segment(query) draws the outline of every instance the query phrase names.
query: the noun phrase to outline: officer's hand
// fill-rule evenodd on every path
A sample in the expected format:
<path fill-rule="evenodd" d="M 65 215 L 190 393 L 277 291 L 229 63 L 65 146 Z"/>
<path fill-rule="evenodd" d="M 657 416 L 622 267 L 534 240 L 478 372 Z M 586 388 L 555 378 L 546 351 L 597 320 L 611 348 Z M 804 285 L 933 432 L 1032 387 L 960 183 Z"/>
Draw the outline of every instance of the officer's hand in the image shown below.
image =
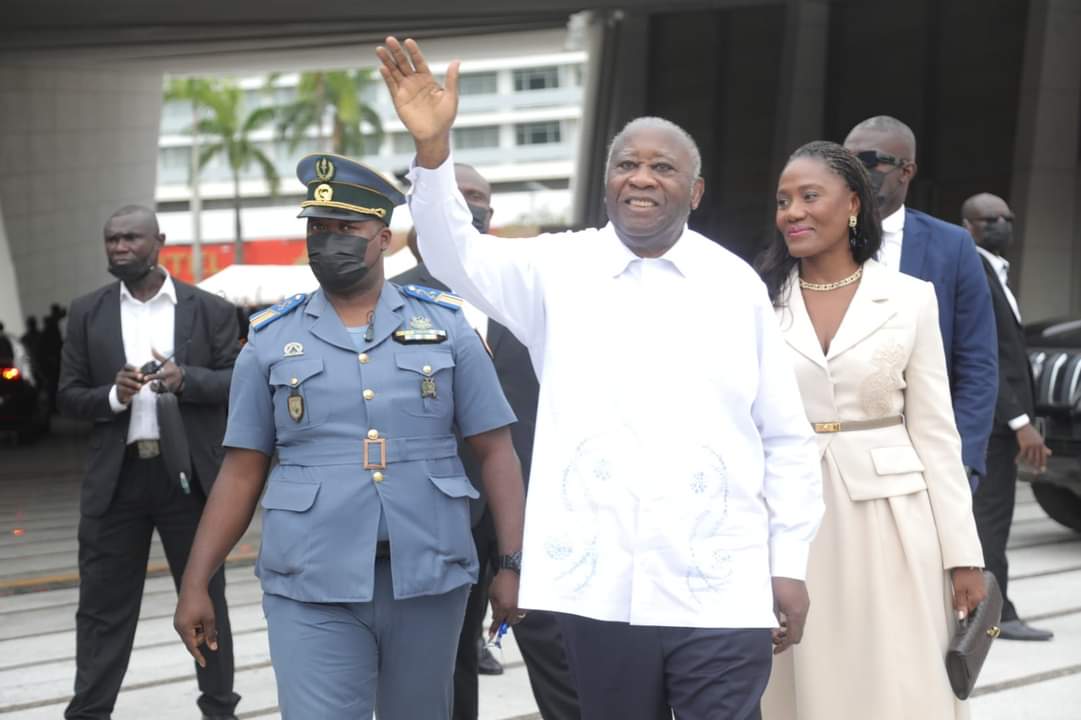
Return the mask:
<path fill-rule="evenodd" d="M 519 574 L 511 570 L 503 569 L 498 572 L 489 587 L 489 596 L 492 608 L 492 623 L 489 630 L 489 638 L 494 637 L 501 623 L 505 622 L 509 625 L 515 625 L 524 617 L 524 613 L 519 611 L 518 604 Z"/>
<path fill-rule="evenodd" d="M 1016 436 L 1019 447 L 1019 451 L 1016 457 L 1016 462 L 1027 464 L 1034 470 L 1041 473 L 1046 471 L 1046 459 L 1053 453 L 1046 446 L 1043 438 L 1030 422 L 1016 431 Z"/>
<path fill-rule="evenodd" d="M 156 392 L 177 392 L 183 383 L 184 377 L 182 370 L 171 360 L 166 361 L 166 357 L 152 349 L 153 357 L 160 363 L 164 363 L 156 373 L 146 376 L 146 381 L 153 381 L 152 389 Z"/>
<path fill-rule="evenodd" d="M 115 379 L 115 383 L 117 390 L 117 397 L 120 403 L 127 406 L 131 401 L 132 397 L 137 394 L 147 379 L 138 369 L 126 363 L 118 372 Z"/>
<path fill-rule="evenodd" d="M 214 609 L 207 590 L 192 590 L 186 587 L 182 587 L 174 617 L 174 629 L 177 631 L 189 652 L 201 667 L 206 668 L 206 660 L 199 647 L 205 645 L 210 651 L 218 651 L 217 633 Z"/>
<path fill-rule="evenodd" d="M 774 654 L 778 654 L 801 641 L 807 614 L 809 609 L 809 596 L 804 582 L 790 578 L 774 577 L 772 581 L 774 600 L 774 611 L 781 627 L 771 630 L 774 647 Z"/>
<path fill-rule="evenodd" d="M 452 62 L 446 72 L 445 87 L 439 84 L 431 72 L 416 42 L 411 39 L 405 40 L 404 46 L 394 37 L 386 37 L 385 46 L 378 47 L 376 52 L 381 62 L 379 69 L 387 86 L 399 117 L 418 144 L 448 136 L 457 111 L 458 101 L 458 61 Z"/>

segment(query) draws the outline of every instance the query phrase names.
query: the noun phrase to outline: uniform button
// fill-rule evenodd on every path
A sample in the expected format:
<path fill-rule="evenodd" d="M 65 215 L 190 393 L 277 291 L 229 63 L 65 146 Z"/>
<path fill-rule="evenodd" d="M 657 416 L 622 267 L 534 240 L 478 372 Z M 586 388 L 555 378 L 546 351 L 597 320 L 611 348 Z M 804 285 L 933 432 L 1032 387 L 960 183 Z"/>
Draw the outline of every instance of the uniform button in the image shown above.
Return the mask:
<path fill-rule="evenodd" d="M 367 364 L 369 360 L 369 357 L 367 353 L 361 353 L 358 355 L 358 359 L 361 364 Z"/>
<path fill-rule="evenodd" d="M 375 396 L 374 390 L 369 389 L 365 389 L 362 394 L 365 400 L 372 400 Z"/>
<path fill-rule="evenodd" d="M 368 439 L 375 440 L 379 438 L 379 432 L 375 429 L 370 429 L 367 434 Z"/>
<path fill-rule="evenodd" d="M 291 378 L 290 383 L 293 386 L 297 386 L 299 382 L 298 378 L 295 377 Z"/>
<path fill-rule="evenodd" d="M 422 369 L 423 374 L 427 375 L 431 375 L 432 373 L 432 367 L 429 365 L 424 365 Z"/>
<path fill-rule="evenodd" d="M 384 475 L 379 471 L 375 471 L 372 476 L 373 482 L 379 483 L 384 480 Z"/>

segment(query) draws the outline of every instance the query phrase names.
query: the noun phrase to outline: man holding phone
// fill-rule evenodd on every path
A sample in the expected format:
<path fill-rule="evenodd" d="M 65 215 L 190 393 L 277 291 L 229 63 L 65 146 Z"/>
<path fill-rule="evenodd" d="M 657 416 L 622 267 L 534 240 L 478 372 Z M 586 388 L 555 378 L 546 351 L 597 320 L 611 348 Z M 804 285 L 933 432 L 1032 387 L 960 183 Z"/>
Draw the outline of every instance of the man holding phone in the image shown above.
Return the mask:
<path fill-rule="evenodd" d="M 175 583 L 179 584 L 202 510 L 220 465 L 232 368 L 239 348 L 236 312 L 229 302 L 172 278 L 157 260 L 165 240 L 153 211 L 139 205 L 118 209 L 105 224 L 104 239 L 110 273 L 120 280 L 72 301 L 58 393 L 58 407 L 66 415 L 94 422 L 80 504 L 79 545 L 80 594 L 76 620 L 76 672 L 74 696 L 65 713 L 67 719 L 109 719 L 127 667 L 135 635 L 153 530 L 158 530 Z M 211 654 L 206 668 L 196 668 L 201 695 L 197 702 L 204 718 L 231 718 L 239 698 L 233 691 L 233 654 L 225 596 L 224 571 L 219 569 L 209 587 L 219 622 L 219 652 Z M 166 392 L 175 394 L 190 447 L 193 483 L 181 483 L 166 472 L 162 454 L 162 432 L 158 416 L 158 397 Z"/>

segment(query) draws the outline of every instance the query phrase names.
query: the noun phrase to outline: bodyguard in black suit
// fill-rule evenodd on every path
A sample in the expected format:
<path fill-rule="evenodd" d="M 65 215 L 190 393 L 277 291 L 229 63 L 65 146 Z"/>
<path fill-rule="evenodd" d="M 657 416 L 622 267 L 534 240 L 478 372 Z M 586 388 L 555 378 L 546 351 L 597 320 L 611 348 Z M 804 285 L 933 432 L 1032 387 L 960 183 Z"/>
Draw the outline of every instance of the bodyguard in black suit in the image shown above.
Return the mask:
<path fill-rule="evenodd" d="M 76 620 L 76 672 L 74 696 L 64 715 L 68 720 L 110 717 L 129 660 L 137 624 L 152 533 L 158 530 L 175 584 L 179 585 L 201 512 L 221 462 L 230 378 L 238 348 L 236 316 L 232 304 L 169 276 L 156 262 L 164 240 L 152 210 L 130 205 L 117 211 L 105 225 L 105 247 L 111 274 L 121 279 L 75 300 L 70 309 L 57 403 L 64 414 L 93 422 L 87 472 L 82 485 L 79 532 L 80 597 Z M 209 587 L 219 622 L 219 652 L 208 654 L 207 668 L 196 668 L 201 695 L 197 703 L 205 717 L 231 717 L 239 698 L 233 691 L 233 657 L 225 594 L 224 571 L 220 569 Z M 172 392 L 177 397 L 190 454 L 191 478 L 170 477 L 164 465 L 161 446 L 179 438 L 163 435 L 157 412 L 158 392 Z M 155 357 L 162 365 L 155 373 L 139 369 Z"/>
<path fill-rule="evenodd" d="M 1002 256 L 1012 240 L 1013 215 L 1005 201 L 991 194 L 980 194 L 967 199 L 962 208 L 963 222 L 976 242 L 987 277 L 997 327 L 999 384 L 994 421 L 987 452 L 987 474 L 973 496 L 973 508 L 987 567 L 995 575 L 1005 600 L 1000 626 L 1002 638 L 1020 640 L 1051 640 L 1052 632 L 1030 627 L 1021 620 L 1007 594 L 1008 568 L 1006 549 L 1014 509 L 1017 462 L 1021 461 L 1038 470 L 1043 469 L 1050 451 L 1032 423 L 1035 410 L 1035 390 L 1017 301 L 1006 282 L 1009 264 Z"/>
<path fill-rule="evenodd" d="M 544 720 L 578 720 L 580 714 L 576 692 L 566 659 L 561 632 L 555 616 L 548 612 L 531 611 L 512 629 L 525 663 L 536 702 Z M 513 445 L 521 463 L 523 478 L 528 488 L 538 400 L 539 386 L 527 349 L 510 331 L 495 321 L 487 319 L 487 332 L 483 334 L 491 354 L 503 391 L 517 418 L 511 429 Z M 476 720 L 478 714 L 477 661 L 476 644 L 485 611 L 485 582 L 477 582 L 470 597 L 462 630 L 455 673 L 454 720 Z M 474 226 L 483 233 L 488 231 L 492 214 L 490 185 L 469 165 L 457 164 L 455 168 L 458 187 L 474 216 Z M 494 552 L 494 534 L 482 500 L 474 503 L 474 536 L 483 569 L 487 551 L 489 558 Z M 446 290 L 445 286 L 431 275 L 421 260 L 417 266 L 391 279 L 400 285 L 416 284 Z M 476 477 L 471 468 L 468 454 L 463 454 L 468 476 Z M 415 238 L 411 238 L 410 248 L 419 259 Z"/>

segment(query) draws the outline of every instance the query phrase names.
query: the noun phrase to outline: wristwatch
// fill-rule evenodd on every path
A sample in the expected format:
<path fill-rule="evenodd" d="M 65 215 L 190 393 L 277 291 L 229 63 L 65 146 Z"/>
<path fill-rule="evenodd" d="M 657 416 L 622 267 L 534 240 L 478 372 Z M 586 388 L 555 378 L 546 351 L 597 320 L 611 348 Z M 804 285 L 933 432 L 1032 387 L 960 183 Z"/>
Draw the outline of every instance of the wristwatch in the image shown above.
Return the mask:
<path fill-rule="evenodd" d="M 521 573 L 521 563 L 522 553 L 520 551 L 505 555 L 501 555 L 497 557 L 496 565 L 498 570 L 510 570 L 519 574 Z"/>

